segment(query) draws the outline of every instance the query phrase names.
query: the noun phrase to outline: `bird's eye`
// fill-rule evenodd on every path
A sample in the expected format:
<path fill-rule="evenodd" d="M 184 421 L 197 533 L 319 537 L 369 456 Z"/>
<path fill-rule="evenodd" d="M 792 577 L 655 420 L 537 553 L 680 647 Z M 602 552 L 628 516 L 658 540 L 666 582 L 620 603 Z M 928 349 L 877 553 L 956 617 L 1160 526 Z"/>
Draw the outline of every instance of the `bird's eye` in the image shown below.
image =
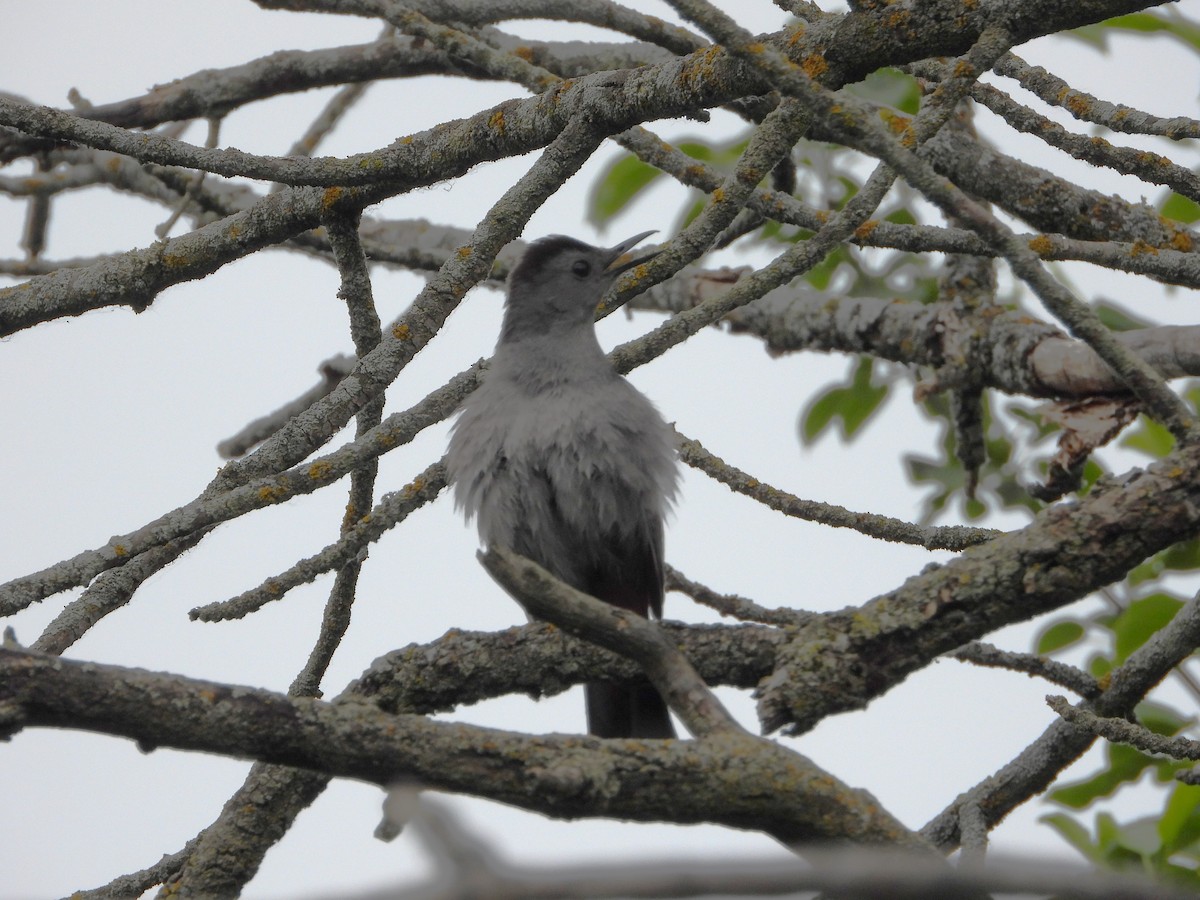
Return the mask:
<path fill-rule="evenodd" d="M 591 271 L 591 265 L 588 261 L 581 259 L 576 259 L 571 266 L 571 271 L 577 276 L 582 278 L 588 276 Z"/>

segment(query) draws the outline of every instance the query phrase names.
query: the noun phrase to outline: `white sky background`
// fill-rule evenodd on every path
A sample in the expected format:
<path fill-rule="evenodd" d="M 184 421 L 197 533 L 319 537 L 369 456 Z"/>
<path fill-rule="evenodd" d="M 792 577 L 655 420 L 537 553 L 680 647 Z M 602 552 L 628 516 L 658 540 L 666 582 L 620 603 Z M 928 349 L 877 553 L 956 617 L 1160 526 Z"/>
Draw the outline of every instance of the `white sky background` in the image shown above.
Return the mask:
<path fill-rule="evenodd" d="M 45 325 L 0 341 L 0 581 L 27 573 L 130 530 L 199 494 L 221 463 L 213 448 L 220 440 L 313 384 L 318 362 L 351 346 L 332 266 L 274 250 L 231 264 L 205 280 L 170 288 L 143 315 L 112 309 Z M 212 820 L 246 774 L 247 763 L 162 749 L 144 756 L 127 740 L 31 728 L 0 748 L 0 898 L 45 897 L 93 887 L 173 852 Z M 805 450 L 796 439 L 797 416 L 820 386 L 845 373 L 846 359 L 805 353 L 769 360 L 758 342 L 709 329 L 631 376 L 679 428 L 737 466 L 798 495 L 910 519 L 918 516 L 921 494 L 905 481 L 901 452 L 929 453 L 941 435 L 915 414 L 905 388 L 896 391 L 882 416 L 851 446 L 829 437 Z M 227 525 L 143 588 L 132 603 L 95 628 L 66 655 L 285 691 L 314 641 L 330 580 L 321 579 L 246 620 L 216 625 L 189 622 L 188 609 L 236 594 L 335 540 L 346 493 L 341 485 Z M 127 0 L 118 4 L 0 0 L 6 47 L 0 58 L 0 89 L 60 107 L 73 86 L 96 104 L 122 99 L 196 70 L 238 64 L 280 49 L 325 47 L 372 40 L 378 23 L 361 19 L 265 12 L 242 0 L 187 4 Z M 1019 751 L 1051 721 L 1044 683 L 945 661 L 915 675 L 861 713 L 830 718 L 793 745 L 846 782 L 865 788 L 914 829 Z M 693 578 L 762 603 L 825 610 L 862 603 L 946 554 L 876 542 L 856 534 L 785 519 L 688 470 L 668 541 L 668 560 Z M 388 649 L 436 638 L 452 627 L 490 631 L 521 623 L 524 615 L 477 567 L 475 537 L 443 497 L 371 547 L 350 629 L 324 682 L 332 695 Z M 411 881 L 425 871 L 425 859 L 411 834 L 386 845 L 372 838 L 382 794 L 374 787 L 338 780 L 269 855 L 246 897 L 288 897 Z M 673 857 L 778 856 L 786 852 L 766 836 L 706 826 L 684 828 L 595 821 L 563 823 L 491 803 L 453 797 L 469 825 L 514 861 L 535 864 Z M 1038 41 L 1017 51 L 1093 94 L 1163 115 L 1196 115 L 1197 62 L 1168 40 L 1122 40 L 1115 58 L 1067 41 Z M 429 78 L 374 86 L 319 153 L 358 153 L 525 92 L 512 85 Z M 98 190 L 57 197 L 45 257 L 53 259 L 147 246 L 166 212 L 141 201 Z M 389 393 L 389 411 L 404 408 L 492 349 L 499 321 L 500 294 L 477 289 Z M 560 231 L 607 244 L 649 227 L 670 235 L 684 192 L 666 183 L 600 236 L 583 221 L 588 185 L 619 149 L 610 145 L 532 218 L 526 238 Z M 533 157 L 477 168 L 461 179 L 389 201 L 367 213 L 471 228 Z M 264 154 L 284 154 L 330 96 L 323 90 L 243 108 L 224 121 L 220 144 Z M 584 730 L 582 694 L 574 692 L 538 703 L 515 697 L 458 711 L 464 721 L 531 732 Z M 1076 266 L 1069 273 L 1084 296 L 1102 295 L 1164 322 L 1195 322 L 1191 295 L 1179 290 L 1162 302 L 1149 282 Z M 1137 199 L 1146 186 L 1078 163 L 1021 138 L 1017 155 L 1107 191 Z M 1068 852 L 1036 818 L 1051 808 L 1030 803 L 992 834 L 1000 851 Z M 396 490 L 443 452 L 445 426 L 382 459 L 379 491 Z M 420 285 L 413 275 L 375 269 L 375 295 L 385 322 L 401 313 Z M 667 139 L 734 134 L 741 123 L 718 111 L 711 126 L 679 121 L 650 124 Z M 19 640 L 30 644 L 66 601 L 59 595 L 12 619 Z M 17 256 L 25 206 L 0 198 L 0 255 Z M 751 30 L 776 30 L 783 14 L 767 0 L 726 5 Z M 608 347 L 655 327 L 658 316 L 611 317 L 600 328 Z M 505 28 L 528 37 L 612 38 L 598 30 L 513 22 Z M 668 617 L 711 622 L 714 614 L 672 594 Z M 1026 651 L 1035 628 L 1023 625 L 993 637 L 1001 645 Z M 743 722 L 754 728 L 753 703 L 745 693 L 721 692 Z M 712 265 L 766 261 L 734 251 L 712 258 Z M 629 5 L 673 20 L 669 7 L 647 0 Z M 1000 528 L 1023 523 L 1012 516 L 987 522 Z M 204 131 L 195 125 L 184 138 L 202 144 Z M 1095 768 L 1095 750 L 1072 775 Z"/>

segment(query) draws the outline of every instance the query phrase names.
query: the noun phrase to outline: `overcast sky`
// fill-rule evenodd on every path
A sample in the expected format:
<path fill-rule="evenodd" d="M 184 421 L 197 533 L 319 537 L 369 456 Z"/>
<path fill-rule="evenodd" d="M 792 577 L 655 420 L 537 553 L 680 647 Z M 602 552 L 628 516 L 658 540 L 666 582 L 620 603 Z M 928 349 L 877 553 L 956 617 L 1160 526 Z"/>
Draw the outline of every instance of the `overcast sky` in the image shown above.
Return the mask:
<path fill-rule="evenodd" d="M 168 289 L 140 317 L 120 308 L 44 325 L 0 343 L 0 581 L 28 573 L 137 527 L 200 493 L 220 465 L 216 443 L 313 384 L 318 362 L 351 347 L 332 267 L 275 250 L 231 264 L 205 280 Z M 174 851 L 213 820 L 248 768 L 241 762 L 164 750 L 143 756 L 128 740 L 30 729 L 1 747 L 0 898 L 43 897 L 95 886 Z M 799 446 L 796 419 L 818 387 L 846 373 L 847 359 L 806 353 L 771 360 L 756 341 L 709 330 L 631 375 L 671 421 L 733 464 L 797 495 L 910 519 L 918 517 L 922 493 L 906 481 L 901 452 L 933 453 L 941 432 L 913 412 L 907 380 L 861 439 L 847 447 L 829 435 L 813 449 Z M 245 620 L 216 625 L 191 623 L 188 609 L 237 594 L 335 539 L 344 501 L 341 485 L 227 525 L 144 587 L 133 603 L 94 629 L 66 655 L 284 690 L 308 655 L 330 581 L 324 578 Z M 378 25 L 354 18 L 271 13 L 239 0 L 189 4 L 126 0 L 117 4 L 3 0 L 8 45 L 0 59 L 0 90 L 61 107 L 73 86 L 95 104 L 122 99 L 193 71 L 244 62 L 278 50 L 371 41 Z M 861 713 L 834 717 L 792 744 L 835 775 L 870 792 L 914 829 L 1017 753 L 1052 720 L 1041 682 L 943 661 L 916 675 Z M 782 518 L 688 470 L 668 539 L 667 560 L 692 578 L 765 604 L 828 610 L 862 603 L 947 556 Z M 521 623 L 524 613 L 478 569 L 474 535 L 443 497 L 372 547 L 351 628 L 324 683 L 334 694 L 384 651 L 436 638 L 452 627 L 490 631 Z M 427 863 L 410 834 L 386 845 L 372 838 L 382 797 L 375 787 L 337 781 L 270 854 L 246 897 L 279 898 L 415 880 Z M 470 826 L 514 860 L 532 864 L 643 858 L 784 854 L 770 838 L 708 826 L 683 828 L 594 821 L 563 823 L 483 801 L 452 798 Z M 1120 40 L 1118 56 L 1104 56 L 1075 42 L 1038 41 L 1018 51 L 1084 90 L 1163 115 L 1196 115 L 1197 61 L 1165 40 Z M 320 152 L 337 156 L 384 146 L 398 137 L 526 93 L 512 85 L 421 79 L 374 87 Z M 140 201 L 98 190 L 58 198 L 45 256 L 54 259 L 147 246 L 165 213 Z M 499 321 L 501 295 L 478 288 L 389 393 L 388 410 L 401 410 L 492 349 Z M 665 183 L 600 235 L 585 222 L 587 187 L 619 149 L 611 144 L 533 217 L 525 237 L 561 232 L 608 244 L 650 227 L 671 234 L 685 193 Z M 388 201 L 367 214 L 471 228 L 533 157 L 477 168 L 458 180 Z M 238 110 L 224 122 L 220 143 L 263 154 L 284 154 L 330 95 L 316 91 Z M 539 702 L 514 697 L 458 711 L 464 721 L 531 732 L 584 730 L 582 693 Z M 1147 297 L 1147 282 L 1076 266 L 1065 270 L 1083 297 L 1107 296 L 1166 323 L 1195 321 L 1191 296 Z M 1082 166 L 1024 139 L 1004 138 L 1009 151 L 1099 188 L 1138 199 L 1145 185 Z M 1037 818 L 1052 808 L 1034 803 L 1018 811 L 993 834 L 994 848 L 1016 852 L 1068 852 Z M 396 490 L 442 453 L 444 425 L 381 460 L 380 491 Z M 384 321 L 400 313 L 421 286 L 414 276 L 377 269 L 373 285 Z M 718 110 L 710 127 L 676 120 L 652 125 L 667 140 L 735 135 L 740 123 Z M 12 619 L 19 641 L 31 643 L 68 598 L 59 595 Z M 0 198 L 0 256 L 17 257 L 25 206 Z M 613 346 L 655 327 L 659 318 L 641 314 L 602 322 L 602 343 Z M 744 27 L 777 30 L 783 13 L 766 0 L 733 4 Z M 507 30 L 533 37 L 611 38 L 596 30 L 545 23 L 512 23 Z M 675 594 L 667 602 L 668 618 L 713 622 L 714 614 Z M 754 729 L 753 703 L 745 693 L 720 692 L 743 723 Z M 712 257 L 712 265 L 763 263 L 766 253 L 739 249 Z M 994 636 L 1004 646 L 1027 651 L 1035 627 L 1022 626 Z M 647 1 L 629 4 L 672 20 L 666 5 Z M 985 524 L 1013 528 L 1023 520 L 1009 515 Z M 1096 767 L 1096 749 L 1068 777 Z M 204 131 L 195 125 L 185 139 L 202 144 Z M 1000 135 L 984 112 L 980 127 Z"/>

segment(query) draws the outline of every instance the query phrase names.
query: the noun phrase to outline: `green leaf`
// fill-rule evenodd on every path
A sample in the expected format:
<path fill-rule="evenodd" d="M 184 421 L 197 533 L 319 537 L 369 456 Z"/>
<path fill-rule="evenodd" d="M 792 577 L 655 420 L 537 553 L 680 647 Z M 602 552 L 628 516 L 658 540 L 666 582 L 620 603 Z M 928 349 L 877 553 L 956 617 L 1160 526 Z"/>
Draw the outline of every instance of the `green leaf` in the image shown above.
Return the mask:
<path fill-rule="evenodd" d="M 1200 219 L 1200 205 L 1196 201 L 1171 191 L 1167 198 L 1161 205 L 1159 211 L 1163 216 L 1182 223 L 1192 223 Z"/>
<path fill-rule="evenodd" d="M 706 204 L 706 199 L 703 195 L 684 211 L 678 230 L 681 230 L 691 223 L 695 218 L 701 214 Z"/>
<path fill-rule="evenodd" d="M 873 364 L 871 357 L 862 356 L 857 364 L 849 386 L 832 388 L 816 399 L 802 416 L 801 437 L 805 444 L 811 443 L 836 420 L 840 421 L 843 438 L 852 438 L 877 409 L 889 391 L 887 385 L 876 385 L 872 384 Z"/>
<path fill-rule="evenodd" d="M 1098 847 L 1094 844 L 1090 832 L 1074 818 L 1064 813 L 1053 813 L 1039 817 L 1039 821 L 1048 825 L 1056 831 L 1065 840 L 1086 858 L 1098 863 L 1103 861 Z"/>
<path fill-rule="evenodd" d="M 1177 850 L 1190 846 L 1200 839 L 1200 787 L 1179 783 L 1174 786 L 1162 815 L 1157 821 L 1158 833 L 1164 849 L 1168 855 Z"/>
<path fill-rule="evenodd" d="M 818 263 L 809 269 L 803 276 L 815 289 L 823 291 L 827 288 L 833 276 L 841 264 L 847 261 L 847 251 L 844 245 L 840 245 L 831 251 Z"/>
<path fill-rule="evenodd" d="M 853 94 L 878 104 L 884 104 L 895 108 L 909 115 L 916 115 L 920 107 L 921 93 L 920 88 L 915 78 L 896 69 L 889 67 L 878 69 L 859 82 L 848 87 Z"/>
<path fill-rule="evenodd" d="M 1105 473 L 1103 467 L 1092 458 L 1089 458 L 1085 464 L 1082 475 L 1082 483 L 1079 493 L 1086 493 Z"/>
<path fill-rule="evenodd" d="M 709 144 L 696 141 L 689 141 L 681 142 L 676 145 L 680 151 L 693 158 L 720 166 L 729 165 L 736 162 L 742 155 L 748 145 L 748 139 L 737 139 L 724 144 Z"/>
<path fill-rule="evenodd" d="M 1107 657 L 1100 655 L 1095 655 L 1090 657 L 1087 665 L 1087 670 L 1095 679 L 1102 679 L 1109 675 L 1114 667 L 1113 663 Z"/>
<path fill-rule="evenodd" d="M 1035 652 L 1040 655 L 1045 655 L 1075 644 L 1085 636 L 1085 628 L 1077 621 L 1070 620 L 1057 622 L 1044 629 L 1037 639 Z"/>
<path fill-rule="evenodd" d="M 1122 785 L 1139 779 L 1144 771 L 1155 764 L 1156 760 L 1128 746 L 1116 744 L 1107 744 L 1105 749 L 1108 760 L 1107 768 L 1086 779 L 1065 785 L 1049 793 L 1048 797 L 1055 802 L 1076 809 L 1084 808 L 1099 799 L 1110 795 Z"/>
<path fill-rule="evenodd" d="M 1101 844 L 1108 849 L 1108 861 L 1119 865 L 1126 862 L 1131 863 L 1140 868 L 1150 862 L 1152 857 L 1161 850 L 1161 840 L 1157 832 L 1155 820 L 1150 817 L 1144 817 L 1123 823 L 1119 822 L 1109 813 L 1097 814 L 1098 831 L 1101 835 Z"/>
<path fill-rule="evenodd" d="M 594 183 L 588 201 L 588 218 L 591 223 L 600 224 L 612 218 L 623 209 L 644 189 L 664 173 L 660 170 L 643 162 L 635 156 L 630 155 L 620 159 L 609 167 Z"/>
<path fill-rule="evenodd" d="M 1166 17 L 1151 13 L 1141 12 L 1111 18 L 1098 24 L 1086 26 L 1062 33 L 1076 38 L 1103 50 L 1108 51 L 1108 38 L 1115 32 L 1120 31 L 1145 34 L 1164 33 L 1194 48 L 1200 48 L 1200 26 L 1178 17 Z"/>
<path fill-rule="evenodd" d="M 1165 427 L 1142 415 L 1139 419 L 1138 424 L 1134 429 L 1127 429 L 1125 434 L 1120 441 L 1120 446 L 1141 451 L 1155 458 L 1161 458 L 1166 455 L 1174 448 L 1175 442 L 1173 437 Z"/>
<path fill-rule="evenodd" d="M 1126 581 L 1133 587 L 1160 577 L 1166 571 L 1193 571 L 1200 567 L 1200 539 L 1193 538 L 1172 545 L 1147 559 L 1130 571 Z"/>
<path fill-rule="evenodd" d="M 1013 449 L 1013 443 L 1002 433 L 989 431 L 985 434 L 985 449 L 988 462 L 997 467 L 1002 467 L 1008 462 L 1012 455 Z"/>
<path fill-rule="evenodd" d="M 1007 407 L 1007 411 L 1015 417 L 1020 419 L 1029 424 L 1035 430 L 1034 443 L 1042 443 L 1047 437 L 1061 432 L 1061 426 L 1043 417 L 1036 407 L 1027 407 L 1018 403 L 1010 403 Z"/>
<path fill-rule="evenodd" d="M 1143 700 L 1135 706 L 1135 714 L 1138 721 L 1146 728 L 1156 734 L 1169 737 L 1174 736 L 1190 725 L 1194 720 L 1184 717 L 1176 710 L 1168 706 L 1153 701 Z M 1177 765 L 1170 760 L 1159 760 Z"/>
<path fill-rule="evenodd" d="M 1167 570 L 1180 571 L 1189 571 L 1200 568 L 1200 539 L 1193 538 L 1189 540 L 1179 542 L 1162 551 L 1164 566 Z"/>
<path fill-rule="evenodd" d="M 909 209 L 901 207 L 884 216 L 885 220 L 891 223 L 903 225 L 914 225 L 918 224 L 917 218 Z"/>
<path fill-rule="evenodd" d="M 1114 331 L 1130 331 L 1148 327 L 1151 323 L 1147 320 L 1138 317 L 1134 314 L 1114 304 L 1103 302 L 1097 302 L 1094 308 L 1101 321 L 1110 329 Z"/>
<path fill-rule="evenodd" d="M 588 199 L 588 220 L 597 224 L 605 223 L 624 209 L 653 182 L 665 174 L 660 169 L 643 162 L 634 155 L 627 155 L 608 165 L 594 183 Z M 682 142 L 676 145 L 680 151 L 693 158 L 718 166 L 728 166 L 737 160 L 743 153 L 747 143 L 743 138 L 728 143 L 711 145 L 695 141 Z"/>
<path fill-rule="evenodd" d="M 1110 625 L 1115 635 L 1115 664 L 1121 664 L 1136 650 L 1173 618 L 1183 604 L 1178 598 L 1165 593 L 1155 593 L 1134 601 Z"/>

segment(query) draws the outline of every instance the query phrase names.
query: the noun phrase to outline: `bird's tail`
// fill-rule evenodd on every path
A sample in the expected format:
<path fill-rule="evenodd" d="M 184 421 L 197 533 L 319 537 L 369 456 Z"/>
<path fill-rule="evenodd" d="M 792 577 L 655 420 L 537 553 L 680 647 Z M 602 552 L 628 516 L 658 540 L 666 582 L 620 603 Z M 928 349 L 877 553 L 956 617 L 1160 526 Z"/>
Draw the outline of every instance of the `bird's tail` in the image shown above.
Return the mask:
<path fill-rule="evenodd" d="M 669 716 L 667 704 L 653 686 L 646 682 L 629 685 L 613 684 L 605 682 L 592 682 L 585 685 L 588 727 L 591 734 L 606 738 L 634 737 L 639 738 L 675 738 L 676 734 Z"/>

